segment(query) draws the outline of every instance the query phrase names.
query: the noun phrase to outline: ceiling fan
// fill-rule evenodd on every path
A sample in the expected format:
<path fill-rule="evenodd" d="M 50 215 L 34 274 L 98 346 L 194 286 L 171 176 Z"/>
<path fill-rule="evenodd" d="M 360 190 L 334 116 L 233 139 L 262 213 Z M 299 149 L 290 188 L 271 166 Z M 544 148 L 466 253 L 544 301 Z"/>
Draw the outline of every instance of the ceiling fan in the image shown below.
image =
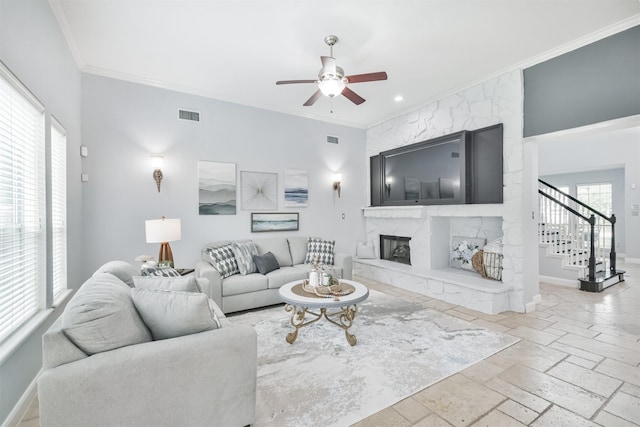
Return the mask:
<path fill-rule="evenodd" d="M 318 90 L 302 105 L 311 107 L 323 94 L 328 97 L 332 98 L 341 94 L 358 106 L 366 100 L 349 88 L 346 84 L 358 83 L 382 80 L 386 80 L 387 76 L 386 72 L 378 72 L 345 76 L 342 68 L 336 65 L 336 61 L 333 55 L 333 47 L 338 41 L 338 37 L 334 35 L 328 35 L 324 40 L 326 44 L 330 46 L 330 56 L 321 56 L 322 67 L 318 74 L 318 80 L 291 80 L 277 81 L 275 85 L 306 83 L 314 83 L 318 85 Z"/>

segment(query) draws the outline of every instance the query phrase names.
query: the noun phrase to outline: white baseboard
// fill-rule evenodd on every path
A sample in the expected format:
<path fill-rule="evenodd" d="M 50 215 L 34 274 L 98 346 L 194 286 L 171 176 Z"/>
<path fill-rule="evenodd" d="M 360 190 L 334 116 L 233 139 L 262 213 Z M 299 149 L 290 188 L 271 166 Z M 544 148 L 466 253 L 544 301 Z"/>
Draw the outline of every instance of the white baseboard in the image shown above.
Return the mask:
<path fill-rule="evenodd" d="M 31 404 L 37 395 L 37 380 L 42 372 L 41 369 L 27 388 L 1 427 L 17 427 L 28 410 Z"/>
<path fill-rule="evenodd" d="M 640 264 L 640 258 L 625 258 L 624 261 L 625 263 L 634 264 Z"/>
<path fill-rule="evenodd" d="M 579 288 L 579 282 L 577 279 L 573 280 L 566 279 L 548 276 L 539 275 L 539 281 L 542 282 L 551 284 L 556 285 L 565 286 L 573 288 Z"/>
<path fill-rule="evenodd" d="M 531 302 L 525 304 L 525 313 L 529 313 L 530 312 L 535 311 L 537 304 L 541 302 L 542 299 L 540 294 L 536 294 L 538 295 L 534 295 Z"/>

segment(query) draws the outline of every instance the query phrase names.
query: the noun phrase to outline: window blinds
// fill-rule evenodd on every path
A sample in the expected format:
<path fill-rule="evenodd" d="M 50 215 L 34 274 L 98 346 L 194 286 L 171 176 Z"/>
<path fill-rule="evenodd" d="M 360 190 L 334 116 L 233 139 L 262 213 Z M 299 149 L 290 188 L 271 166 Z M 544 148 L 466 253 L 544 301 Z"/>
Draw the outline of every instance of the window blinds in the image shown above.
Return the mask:
<path fill-rule="evenodd" d="M 46 269 L 45 250 L 46 237 L 45 228 L 45 164 L 44 129 L 44 108 L 4 65 L 0 62 L 0 342 L 43 307 L 43 294 L 41 290 L 46 281 L 45 274 Z"/>
<path fill-rule="evenodd" d="M 56 119 L 52 117 L 51 134 L 51 216 L 52 238 L 52 260 L 53 296 L 54 302 L 67 288 L 67 237 L 66 214 L 66 133 L 65 129 Z"/>

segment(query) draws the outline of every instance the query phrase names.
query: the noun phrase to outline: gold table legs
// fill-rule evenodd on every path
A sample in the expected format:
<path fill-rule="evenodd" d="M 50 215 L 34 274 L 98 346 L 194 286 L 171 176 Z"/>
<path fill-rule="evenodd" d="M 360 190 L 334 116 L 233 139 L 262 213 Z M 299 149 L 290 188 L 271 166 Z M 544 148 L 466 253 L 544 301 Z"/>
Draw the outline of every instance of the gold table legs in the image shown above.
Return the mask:
<path fill-rule="evenodd" d="M 291 312 L 291 324 L 296 330 L 287 334 L 286 340 L 289 344 L 293 344 L 297 338 L 299 330 L 303 327 L 316 322 L 323 317 L 332 324 L 336 325 L 344 330 L 347 341 L 352 347 L 357 343 L 355 335 L 349 333 L 348 329 L 352 326 L 357 310 L 357 305 L 350 305 L 342 308 L 338 311 L 328 313 L 326 308 L 321 308 L 319 313 L 312 312 L 307 307 L 300 307 L 293 305 L 285 304 L 285 312 Z M 307 314 L 315 316 L 313 319 L 305 322 L 305 318 Z M 336 317 L 337 321 L 332 319 L 331 317 Z"/>

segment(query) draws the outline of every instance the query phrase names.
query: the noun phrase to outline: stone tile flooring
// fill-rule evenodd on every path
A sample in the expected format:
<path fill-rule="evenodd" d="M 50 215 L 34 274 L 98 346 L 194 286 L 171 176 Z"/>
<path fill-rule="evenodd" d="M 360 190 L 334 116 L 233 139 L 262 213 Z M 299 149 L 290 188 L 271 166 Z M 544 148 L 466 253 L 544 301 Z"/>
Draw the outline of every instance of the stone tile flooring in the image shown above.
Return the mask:
<path fill-rule="evenodd" d="M 422 304 L 426 307 L 452 315 L 489 329 L 517 336 L 520 342 L 358 423 L 355 427 L 398 426 L 537 426 L 609 426 L 613 427 L 640 426 L 640 265 L 623 264 L 619 266 L 626 271 L 626 281 L 599 293 L 589 293 L 566 287 L 541 283 L 540 290 L 543 299 L 534 312 L 523 314 L 509 312 L 496 315 L 489 315 L 449 304 L 390 286 L 359 278 L 364 283 L 371 288 Z"/>
<path fill-rule="evenodd" d="M 406 299 L 493 330 L 520 337 L 520 342 L 358 423 L 354 427 L 388 427 L 417 426 L 425 427 L 454 426 L 493 427 L 510 426 L 608 426 L 615 427 L 640 426 L 640 265 L 621 265 L 627 272 L 626 281 L 599 293 L 589 293 L 566 287 L 541 283 L 540 290 L 543 299 L 534 312 L 523 314 L 509 312 L 496 315 L 489 315 L 449 304 L 373 281 L 357 278 L 371 288 Z M 18 427 L 38 426 L 37 398 Z"/>

